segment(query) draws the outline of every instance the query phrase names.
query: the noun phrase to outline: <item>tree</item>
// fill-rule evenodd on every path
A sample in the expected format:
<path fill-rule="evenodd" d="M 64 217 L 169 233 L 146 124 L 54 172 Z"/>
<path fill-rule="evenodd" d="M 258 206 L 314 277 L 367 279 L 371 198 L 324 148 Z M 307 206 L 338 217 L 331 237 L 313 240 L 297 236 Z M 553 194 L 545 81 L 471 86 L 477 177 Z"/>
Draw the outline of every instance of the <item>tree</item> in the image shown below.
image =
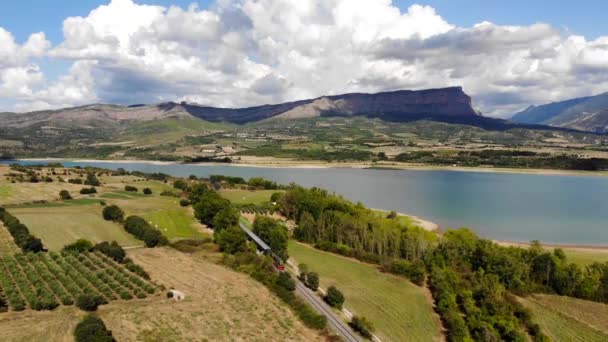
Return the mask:
<path fill-rule="evenodd" d="M 243 230 L 234 226 L 232 226 L 222 230 L 218 235 L 216 239 L 221 251 L 225 253 L 232 254 L 245 251 L 247 248 L 247 236 Z"/>
<path fill-rule="evenodd" d="M 341 310 L 345 299 L 344 295 L 334 286 L 330 286 L 327 291 L 327 293 L 325 297 L 324 298 L 327 303 L 331 306 L 337 308 Z"/>
<path fill-rule="evenodd" d="M 125 185 L 124 190 L 128 192 L 138 192 L 138 188 L 130 185 Z"/>
<path fill-rule="evenodd" d="M 186 199 L 181 199 L 179 203 L 181 207 L 186 207 L 190 205 L 190 201 Z"/>
<path fill-rule="evenodd" d="M 264 216 L 257 216 L 254 222 L 252 231 L 268 244 L 274 253 L 284 260 L 288 259 L 287 247 L 288 237 L 287 228 L 276 220 L 272 218 Z"/>
<path fill-rule="evenodd" d="M 305 285 L 309 288 L 314 291 L 317 291 L 319 284 L 319 275 L 315 272 L 308 272 L 306 275 L 306 280 Z"/>
<path fill-rule="evenodd" d="M 74 331 L 75 342 L 113 342 L 117 341 L 112 337 L 112 332 L 108 330 L 103 321 L 99 318 L 92 315 L 87 315 L 82 321 L 78 323 Z"/>
<path fill-rule="evenodd" d="M 110 243 L 105 241 L 94 245 L 93 250 L 99 251 L 119 263 L 123 263 L 126 256 L 126 252 L 115 240 Z"/>
<path fill-rule="evenodd" d="M 62 250 L 63 251 L 67 252 L 82 253 L 90 251 L 93 247 L 93 244 L 89 241 L 85 239 L 79 239 L 75 242 L 64 246 Z"/>
<path fill-rule="evenodd" d="M 364 337 L 370 339 L 372 338 L 372 334 L 374 330 L 373 325 L 364 317 L 354 316 L 349 324 L 354 330 L 358 332 Z"/>
<path fill-rule="evenodd" d="M 70 200 L 73 198 L 67 190 L 61 190 L 59 193 L 60 198 L 63 200 Z"/>
<path fill-rule="evenodd" d="M 83 293 L 77 297 L 76 306 L 82 310 L 87 311 L 96 311 L 99 305 L 105 304 L 105 300 L 100 295 L 96 295 L 91 293 Z"/>
<path fill-rule="evenodd" d="M 110 221 L 121 222 L 124 218 L 124 212 L 121 208 L 116 205 L 111 205 L 103 208 L 102 214 L 104 219 Z"/>
<path fill-rule="evenodd" d="M 94 187 L 99 186 L 100 186 L 100 181 L 99 181 L 94 173 L 88 173 L 85 181 L 84 182 L 85 185 L 89 185 Z"/>
<path fill-rule="evenodd" d="M 203 192 L 198 201 L 194 206 L 195 216 L 199 221 L 209 226 L 213 226 L 213 219 L 217 213 L 221 211 L 230 205 L 229 201 L 221 197 L 217 192 L 210 190 Z"/>
<path fill-rule="evenodd" d="M 280 272 L 276 280 L 275 284 L 287 290 L 292 292 L 296 290 L 296 286 L 295 282 L 287 272 Z"/>
<path fill-rule="evenodd" d="M 240 214 L 238 210 L 232 206 L 228 206 L 223 209 L 216 214 L 213 219 L 213 223 L 214 233 L 220 231 L 229 227 L 237 226 L 239 222 Z"/>
<path fill-rule="evenodd" d="M 278 202 L 282 196 L 284 194 L 280 192 L 274 192 L 271 196 L 270 201 L 273 202 Z"/>
<path fill-rule="evenodd" d="M 184 181 L 180 179 L 178 179 L 173 183 L 173 187 L 180 190 L 186 190 L 187 186 L 187 183 Z"/>
<path fill-rule="evenodd" d="M 149 188 L 145 188 L 144 187 L 143 192 L 146 195 L 150 195 L 152 194 L 152 190 Z"/>

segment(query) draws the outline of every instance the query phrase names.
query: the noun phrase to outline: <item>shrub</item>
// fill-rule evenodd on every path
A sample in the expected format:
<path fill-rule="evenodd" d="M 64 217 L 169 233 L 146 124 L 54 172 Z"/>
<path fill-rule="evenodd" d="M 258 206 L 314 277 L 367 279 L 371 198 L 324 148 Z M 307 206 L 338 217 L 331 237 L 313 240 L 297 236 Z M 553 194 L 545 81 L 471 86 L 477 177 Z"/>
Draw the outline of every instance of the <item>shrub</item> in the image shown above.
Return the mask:
<path fill-rule="evenodd" d="M 59 193 L 60 198 L 63 200 L 70 200 L 73 198 L 67 190 L 61 190 Z"/>
<path fill-rule="evenodd" d="M 370 339 L 372 338 L 372 334 L 374 330 L 373 325 L 364 317 L 354 316 L 349 324 L 354 330 L 358 332 L 364 337 Z"/>
<path fill-rule="evenodd" d="M 324 298 L 327 303 L 331 306 L 337 308 L 341 310 L 345 299 L 344 295 L 334 286 L 330 286 L 327 291 L 327 293 Z"/>
<path fill-rule="evenodd" d="M 112 243 L 106 242 L 102 242 L 95 245 L 92 249 L 100 252 L 109 257 L 118 263 L 122 263 L 126 257 L 126 253 L 122 247 L 115 241 L 111 242 Z"/>
<path fill-rule="evenodd" d="M 80 194 L 93 194 L 97 193 L 97 191 L 95 187 L 90 187 L 92 188 L 83 188 L 80 190 Z"/>
<path fill-rule="evenodd" d="M 270 201 L 273 202 L 278 202 L 282 196 L 283 194 L 279 192 L 274 192 L 271 196 Z"/>
<path fill-rule="evenodd" d="M 180 190 L 186 190 L 187 186 L 186 182 L 180 179 L 178 179 L 173 183 L 173 187 Z"/>
<path fill-rule="evenodd" d="M 92 315 L 87 315 L 76 327 L 74 332 L 75 342 L 112 342 L 116 341 L 112 336 L 112 332 L 108 330 L 103 321 L 99 318 Z"/>
<path fill-rule="evenodd" d="M 150 226 L 143 218 L 136 216 L 129 216 L 125 221 L 124 227 L 127 232 L 133 235 L 140 240 L 144 241 L 146 247 L 151 247 L 167 245 L 169 241 L 164 237 L 160 231 Z"/>
<path fill-rule="evenodd" d="M 147 195 L 151 195 L 152 194 L 152 190 L 149 188 L 144 188 L 143 190 L 143 194 Z"/>
<path fill-rule="evenodd" d="M 94 173 L 88 173 L 86 179 L 84 182 L 85 185 L 89 185 L 94 187 L 96 186 L 100 186 L 100 182 L 99 181 Z"/>
<path fill-rule="evenodd" d="M 99 295 L 89 293 L 85 293 L 78 296 L 76 302 L 76 306 L 82 310 L 87 311 L 96 311 L 99 305 L 104 304 L 105 300 Z"/>
<path fill-rule="evenodd" d="M 181 205 L 179 206 L 185 207 L 190 205 L 190 201 L 186 199 L 181 199 L 179 203 Z"/>
<path fill-rule="evenodd" d="M 110 221 L 121 222 L 124 218 L 124 212 L 121 208 L 116 205 L 111 205 L 103 208 L 102 214 L 104 219 Z"/>
<path fill-rule="evenodd" d="M 62 251 L 67 252 L 83 253 L 89 251 L 93 248 L 93 244 L 89 241 L 85 239 L 80 239 L 75 242 L 64 246 L 62 250 Z"/>
<path fill-rule="evenodd" d="M 317 291 L 319 284 L 319 277 L 317 273 L 315 272 L 308 272 L 306 275 L 306 280 L 305 285 L 309 288 L 314 291 Z"/>
<path fill-rule="evenodd" d="M 138 192 L 138 188 L 130 185 L 125 185 L 124 190 L 128 192 Z"/>

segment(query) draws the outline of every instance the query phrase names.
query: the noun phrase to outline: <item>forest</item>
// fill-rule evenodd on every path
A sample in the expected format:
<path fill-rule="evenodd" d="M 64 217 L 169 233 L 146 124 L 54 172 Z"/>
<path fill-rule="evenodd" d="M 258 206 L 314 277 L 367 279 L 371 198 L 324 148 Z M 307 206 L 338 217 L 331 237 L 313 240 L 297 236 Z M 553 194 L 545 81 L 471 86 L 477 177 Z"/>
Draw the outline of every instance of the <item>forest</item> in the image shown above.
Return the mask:
<path fill-rule="evenodd" d="M 394 218 L 379 216 L 359 203 L 353 203 L 341 197 L 317 188 L 308 189 L 292 184 L 279 201 L 281 211 L 289 218 L 295 220 L 298 225 L 294 232 L 294 237 L 301 241 L 314 244 L 319 248 L 377 264 L 384 270 L 406 276 L 419 285 L 427 283 L 432 292 L 436 305 L 436 311 L 441 315 L 449 341 L 487 340 L 525 341 L 529 337 L 536 341 L 543 341 L 547 338 L 531 320 L 530 313 L 518 302 L 517 297 L 535 293 L 552 293 L 601 302 L 608 302 L 608 263 L 597 263 L 584 267 L 569 262 L 562 250 L 546 251 L 537 241 L 528 249 L 516 247 L 502 247 L 491 241 L 480 238 L 470 230 L 465 228 L 449 230 L 442 234 L 425 231 L 420 228 L 403 224 Z"/>

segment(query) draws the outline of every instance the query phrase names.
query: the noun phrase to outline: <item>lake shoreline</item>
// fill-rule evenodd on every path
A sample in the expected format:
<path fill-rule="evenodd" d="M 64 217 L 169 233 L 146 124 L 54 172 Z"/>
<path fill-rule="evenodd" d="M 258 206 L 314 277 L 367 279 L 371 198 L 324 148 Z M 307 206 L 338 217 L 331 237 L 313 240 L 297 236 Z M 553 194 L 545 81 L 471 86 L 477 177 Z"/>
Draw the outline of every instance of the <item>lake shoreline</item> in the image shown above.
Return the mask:
<path fill-rule="evenodd" d="M 275 158 L 271 160 L 267 159 L 253 160 L 238 160 L 231 163 L 209 162 L 187 163 L 172 161 L 146 160 L 132 159 L 101 159 L 57 158 L 20 158 L 14 160 L 33 162 L 37 161 L 44 162 L 58 162 L 65 161 L 72 162 L 95 163 L 102 162 L 122 164 L 135 163 L 140 163 L 154 165 L 198 165 L 247 167 L 268 168 L 301 169 L 337 169 L 341 168 L 358 169 L 391 170 L 436 171 L 470 172 L 491 173 L 528 174 L 550 176 L 556 175 L 563 176 L 581 176 L 604 177 L 608 177 L 608 171 L 593 171 L 571 170 L 549 169 L 529 169 L 507 168 L 450 166 L 443 166 L 423 164 L 406 163 L 386 162 L 373 163 L 369 162 L 352 162 L 336 163 L 317 161 L 307 161 L 283 160 Z"/>

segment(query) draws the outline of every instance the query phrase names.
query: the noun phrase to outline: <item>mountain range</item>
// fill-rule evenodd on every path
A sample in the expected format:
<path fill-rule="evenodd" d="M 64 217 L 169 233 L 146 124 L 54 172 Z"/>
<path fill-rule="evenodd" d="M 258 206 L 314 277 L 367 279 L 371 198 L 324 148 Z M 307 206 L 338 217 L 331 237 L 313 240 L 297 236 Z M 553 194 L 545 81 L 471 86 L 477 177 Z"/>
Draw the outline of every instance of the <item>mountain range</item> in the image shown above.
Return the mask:
<path fill-rule="evenodd" d="M 103 104 L 95 104 L 56 110 L 49 110 L 24 113 L 0 113 L 0 127 L 23 127 L 34 126 L 57 128 L 90 128 L 101 127 L 105 129 L 117 126 L 123 127 L 129 123 L 150 121 L 168 118 L 196 118 L 211 122 L 222 122 L 236 124 L 246 124 L 266 120 L 289 120 L 307 118 L 336 116 L 343 117 L 363 116 L 393 122 L 406 122 L 425 120 L 470 125 L 492 130 L 503 130 L 513 128 L 523 128 L 546 129 L 539 120 L 513 122 L 484 116 L 473 107 L 471 97 L 465 93 L 461 87 L 419 90 L 403 90 L 371 94 L 363 93 L 351 93 L 277 104 L 272 104 L 242 108 L 221 108 L 182 102 L 168 102 L 149 105 L 143 104 L 127 106 Z"/>
<path fill-rule="evenodd" d="M 512 116 L 513 121 L 525 124 L 537 124 L 563 128 L 567 128 L 584 131 L 600 133 L 608 133 L 608 92 L 594 96 L 577 98 L 538 106 L 532 106 Z"/>

